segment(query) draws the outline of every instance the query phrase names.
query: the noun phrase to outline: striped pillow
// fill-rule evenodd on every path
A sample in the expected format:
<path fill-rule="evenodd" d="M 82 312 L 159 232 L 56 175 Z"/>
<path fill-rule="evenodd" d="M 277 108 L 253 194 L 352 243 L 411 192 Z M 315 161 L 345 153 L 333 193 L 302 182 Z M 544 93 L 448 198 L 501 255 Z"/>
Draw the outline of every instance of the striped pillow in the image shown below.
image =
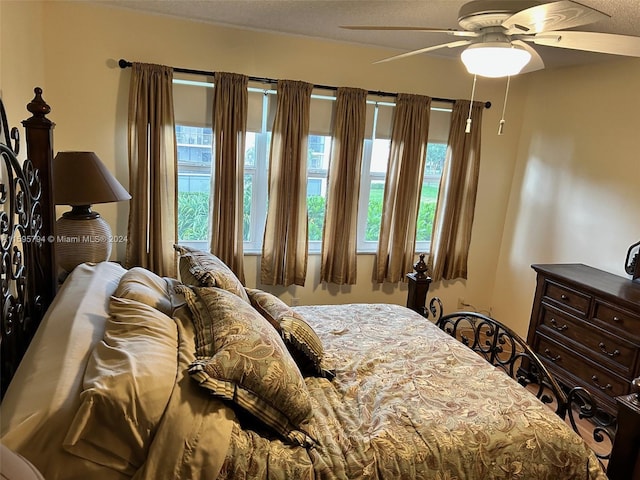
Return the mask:
<path fill-rule="evenodd" d="M 324 349 L 321 341 L 313 329 L 302 317 L 276 296 L 264 291 L 257 289 L 246 288 L 249 299 L 254 308 L 265 318 L 269 321 L 280 334 L 284 341 L 286 346 L 301 370 L 306 374 L 315 375 L 331 379 L 335 376 L 332 370 L 323 365 Z"/>
<path fill-rule="evenodd" d="M 243 285 L 230 268 L 221 260 L 218 257 L 211 253 L 176 244 L 173 248 L 180 254 L 179 267 L 180 277 L 183 283 L 189 285 L 207 287 L 217 287 L 231 292 L 238 296 L 247 302 L 249 301 Z"/>

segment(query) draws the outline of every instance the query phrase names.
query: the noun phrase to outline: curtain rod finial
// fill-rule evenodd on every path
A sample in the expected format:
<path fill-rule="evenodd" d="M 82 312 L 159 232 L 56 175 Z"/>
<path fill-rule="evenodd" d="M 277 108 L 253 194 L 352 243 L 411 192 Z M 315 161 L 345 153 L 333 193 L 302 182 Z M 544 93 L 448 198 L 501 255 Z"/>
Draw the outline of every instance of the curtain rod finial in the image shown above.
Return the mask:
<path fill-rule="evenodd" d="M 123 69 L 132 66 L 131 62 L 129 62 L 124 59 L 120 59 L 118 62 L 119 67 Z"/>

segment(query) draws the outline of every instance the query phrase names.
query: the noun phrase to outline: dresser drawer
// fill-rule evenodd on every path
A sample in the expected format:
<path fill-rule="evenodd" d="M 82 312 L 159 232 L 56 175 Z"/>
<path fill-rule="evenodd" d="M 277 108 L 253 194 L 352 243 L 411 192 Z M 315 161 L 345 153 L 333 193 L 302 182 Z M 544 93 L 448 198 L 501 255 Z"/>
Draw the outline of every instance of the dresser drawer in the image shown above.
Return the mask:
<path fill-rule="evenodd" d="M 545 280 L 544 296 L 548 299 L 553 300 L 568 311 L 584 316 L 588 314 L 591 301 L 591 296 L 573 289 L 561 284 L 548 280 Z"/>
<path fill-rule="evenodd" d="M 596 300 L 594 315 L 594 319 L 604 324 L 606 328 L 615 328 L 640 339 L 640 315 L 618 308 L 600 300 Z"/>
<path fill-rule="evenodd" d="M 584 357 L 567 349 L 548 338 L 543 335 L 538 335 L 538 343 L 536 347 L 538 354 L 546 363 L 551 364 L 552 369 L 558 369 L 563 370 L 573 375 L 583 381 L 590 391 L 597 393 L 599 392 L 610 397 L 614 397 L 624 395 L 629 392 L 630 385 L 629 381 L 624 379 L 605 369 L 599 366 L 594 364 Z"/>
<path fill-rule="evenodd" d="M 602 362 L 609 365 L 625 377 L 629 376 L 635 364 L 638 351 L 638 347 L 632 343 L 584 321 L 572 317 L 553 307 L 542 304 L 542 317 L 539 328 L 546 335 L 561 344 L 566 345 L 568 339 L 573 342 L 583 351 L 584 355 L 598 363 Z"/>

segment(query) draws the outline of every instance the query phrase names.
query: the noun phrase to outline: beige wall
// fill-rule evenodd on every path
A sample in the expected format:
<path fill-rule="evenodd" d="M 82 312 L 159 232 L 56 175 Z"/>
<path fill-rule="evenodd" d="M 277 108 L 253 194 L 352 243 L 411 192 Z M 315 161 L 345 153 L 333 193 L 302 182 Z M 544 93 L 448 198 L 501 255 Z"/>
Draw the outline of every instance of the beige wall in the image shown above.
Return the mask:
<path fill-rule="evenodd" d="M 637 87 L 640 83 L 640 59 L 620 59 L 616 57 L 604 64 L 563 69 L 530 78 L 516 167 L 501 251 L 493 302 L 497 316 L 514 319 L 513 324 L 520 332 L 526 331 L 529 310 L 535 286 L 535 275 L 529 266 L 533 263 L 584 263 L 625 277 L 624 258 L 629 245 L 640 239 L 640 115 L 640 95 Z"/>
<path fill-rule="evenodd" d="M 33 89 L 37 86 L 43 86 L 45 81 L 43 27 L 43 12 L 39 3 L 6 1 L 2 0 L 0 4 L 0 93 L 8 116 L 13 126 L 18 126 L 20 120 L 27 118 L 26 105 L 33 97 Z M 26 28 L 29 24 L 35 26 L 33 30 Z M 24 147 L 20 153 L 20 157 L 24 158 Z"/>
<path fill-rule="evenodd" d="M 638 236 L 637 221 L 624 197 L 628 194 L 638 205 L 637 188 L 630 194 L 633 168 L 637 179 L 637 161 L 628 154 L 638 150 L 630 132 L 637 129 L 638 97 L 630 103 L 639 74 L 638 62 L 629 60 L 606 66 L 546 71 L 512 79 L 505 136 L 497 136 L 505 81 L 479 79 L 476 98 L 493 102 L 493 108 L 485 111 L 480 182 L 467 281 L 442 282 L 431 289 L 443 298 L 448 309 L 456 308 L 459 297 L 523 330 L 528 318 L 534 283 L 529 263 L 552 261 L 580 261 L 618 272 L 626 248 Z M 298 79 L 315 83 L 454 98 L 469 98 L 472 80 L 458 61 L 421 56 L 387 64 L 371 65 L 374 61 L 397 52 L 348 44 L 234 29 L 94 5 L 65 1 L 17 2 L 0 0 L 1 44 L 0 77 L 3 96 L 15 120 L 35 84 L 42 86 L 53 110 L 50 116 L 56 123 L 55 150 L 87 149 L 95 151 L 126 187 L 128 183 L 126 152 L 126 117 L 129 71 L 117 67 L 118 58 L 198 69 L 229 71 L 264 77 Z M 373 284 L 370 280 L 374 256 L 360 255 L 358 284 L 349 288 L 318 284 L 318 256 L 310 256 L 307 286 L 273 290 L 286 300 L 296 296 L 302 303 L 385 302 L 404 303 L 406 292 L 405 286 Z M 99 210 L 110 223 L 115 233 L 126 235 L 128 204 L 99 205 Z M 259 257 L 246 257 L 247 285 L 256 285 Z M 118 245 L 114 256 L 123 259 L 124 245 Z M 29 25 L 42 26 L 33 34 L 27 34 Z M 603 154 L 606 159 L 604 173 L 599 167 Z M 618 134 L 629 137 L 618 142 Z M 589 212 L 597 212 L 597 222 Z"/>

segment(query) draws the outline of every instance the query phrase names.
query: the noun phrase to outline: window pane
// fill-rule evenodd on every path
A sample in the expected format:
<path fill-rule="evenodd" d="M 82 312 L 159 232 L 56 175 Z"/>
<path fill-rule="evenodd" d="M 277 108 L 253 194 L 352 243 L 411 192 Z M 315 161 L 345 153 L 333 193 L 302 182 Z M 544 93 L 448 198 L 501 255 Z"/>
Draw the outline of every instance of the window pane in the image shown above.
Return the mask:
<path fill-rule="evenodd" d="M 207 241 L 209 228 L 209 203 L 211 183 L 211 171 L 212 129 L 181 125 L 176 125 L 176 136 L 178 144 L 177 152 L 178 174 L 178 239 L 187 241 Z"/>
<path fill-rule="evenodd" d="M 326 200 L 327 178 L 331 147 L 331 136 L 311 135 L 308 138 L 307 204 L 308 224 L 308 239 L 312 242 L 321 242 L 325 216 Z M 309 248 L 314 251 L 319 250 L 319 246 L 310 245 Z"/>
<path fill-rule="evenodd" d="M 381 221 L 385 179 L 388 163 L 390 147 L 390 140 L 377 138 L 372 141 L 371 156 L 369 175 L 370 180 L 369 189 L 369 195 L 367 207 L 367 214 L 365 236 L 365 242 L 377 242 L 379 238 L 379 233 Z"/>
<path fill-rule="evenodd" d="M 256 164 L 256 134 L 252 132 L 247 132 L 245 139 L 245 168 L 255 168 Z"/>
<path fill-rule="evenodd" d="M 252 216 L 251 213 L 252 202 L 253 182 L 254 176 L 250 174 L 245 174 L 244 177 L 243 206 L 243 241 L 250 241 L 251 221 Z"/>
<path fill-rule="evenodd" d="M 209 192 L 198 192 L 178 191 L 178 238 L 181 240 L 207 240 L 208 232 Z"/>
<path fill-rule="evenodd" d="M 427 154 L 423 184 L 421 191 L 420 203 L 418 215 L 416 238 L 416 242 L 430 242 L 432 237 L 433 221 L 437 202 L 440 178 L 441 177 L 447 150 L 447 144 L 443 143 L 428 143 Z"/>
<path fill-rule="evenodd" d="M 433 222 L 437 200 L 438 192 L 439 182 L 424 182 L 422 188 L 418 216 L 416 237 L 416 241 L 431 241 Z"/>
<path fill-rule="evenodd" d="M 370 183 L 370 186 L 366 229 L 365 240 L 377 242 L 379 238 L 382 210 L 384 190 L 384 181 L 375 180 Z"/>
<path fill-rule="evenodd" d="M 371 158 L 371 165 L 370 170 L 372 174 L 378 173 L 385 174 L 387 170 L 390 148 L 390 140 L 386 139 L 374 139 L 373 144 Z"/>
<path fill-rule="evenodd" d="M 308 138 L 308 173 L 324 173 L 325 177 L 328 168 L 330 155 L 331 143 L 331 136 L 326 136 L 310 135 Z"/>
<path fill-rule="evenodd" d="M 425 168 L 425 176 L 434 176 L 441 177 L 447 149 L 447 143 L 428 143 L 427 154 Z"/>
<path fill-rule="evenodd" d="M 308 189 L 307 203 L 308 219 L 308 237 L 310 241 L 321 241 L 325 215 L 325 203 L 326 205 L 325 197 L 321 195 L 314 195 L 310 194 Z M 321 187 L 316 184 L 322 180 L 316 179 L 309 179 L 309 184 L 312 184 L 321 189 Z"/>

